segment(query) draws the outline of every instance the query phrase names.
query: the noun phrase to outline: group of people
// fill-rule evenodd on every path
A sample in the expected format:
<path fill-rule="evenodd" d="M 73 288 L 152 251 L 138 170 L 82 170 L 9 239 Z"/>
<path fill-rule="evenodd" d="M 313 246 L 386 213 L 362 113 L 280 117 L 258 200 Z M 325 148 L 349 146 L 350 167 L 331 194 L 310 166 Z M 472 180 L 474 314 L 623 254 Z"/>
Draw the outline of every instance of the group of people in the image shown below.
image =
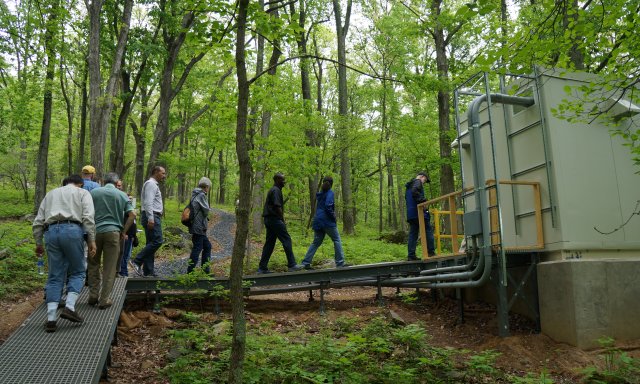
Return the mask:
<path fill-rule="evenodd" d="M 46 246 L 48 256 L 49 270 L 45 291 L 47 307 L 46 332 L 55 332 L 57 325 L 57 311 L 66 284 L 67 295 L 60 317 L 79 324 L 84 320 L 75 309 L 76 302 L 87 277 L 89 289 L 89 304 L 104 310 L 113 304 L 110 298 L 116 275 L 128 276 L 128 261 L 139 276 L 156 277 L 155 254 L 163 243 L 162 220 L 164 209 L 160 185 L 166 178 L 166 169 L 155 165 L 149 179 L 144 183 L 141 193 L 140 222 L 146 236 L 146 245 L 135 257 L 130 259 L 133 244 L 137 244 L 135 214 L 131 197 L 122 191 L 122 182 L 116 172 L 104 175 L 102 186 L 94 180 L 95 168 L 87 164 L 82 170 L 82 175 L 72 175 L 64 179 L 63 186 L 48 192 L 40 205 L 33 227 L 37 255 L 42 255 Z M 316 209 L 312 223 L 314 237 L 301 263 L 297 263 L 284 217 L 284 200 L 282 190 L 285 185 L 285 177 L 281 172 L 273 176 L 274 184 L 267 193 L 262 215 L 266 229 L 266 237 L 257 271 L 258 275 L 272 273 L 268 266 L 277 240 L 281 242 L 286 255 L 288 271 L 312 270 L 313 257 L 327 235 L 333 241 L 335 266 L 339 268 L 347 266 L 337 225 L 332 177 L 326 175 L 322 180 L 321 189 L 316 195 Z M 193 245 L 187 269 L 188 274 L 200 263 L 205 272 L 209 274 L 212 245 L 206 233 L 211 210 L 207 197 L 212 185 L 210 178 L 202 177 L 192 193 L 190 204 L 192 219 L 189 229 Z M 419 230 L 417 205 L 425 201 L 423 184 L 429 182 L 428 174 L 421 172 L 406 185 L 407 220 L 409 224 L 408 260 L 418 260 L 415 253 Z M 429 256 L 435 254 L 433 232 L 429 223 L 429 211 L 424 209 Z"/>
<path fill-rule="evenodd" d="M 47 320 L 44 327 L 47 332 L 55 332 L 57 328 L 57 311 L 66 284 L 66 298 L 60 317 L 72 322 L 81 323 L 85 320 L 76 310 L 75 305 L 88 274 L 89 296 L 88 303 L 104 310 L 113 305 L 110 297 L 122 253 L 121 249 L 127 233 L 134 222 L 135 214 L 129 196 L 115 187 L 120 180 L 116 173 L 105 174 L 103 187 L 93 180 L 95 168 L 89 165 L 82 168 L 82 175 L 71 175 L 63 180 L 63 186 L 50 191 L 42 201 L 32 227 L 36 246 L 36 253 L 42 255 L 46 246 L 49 268 L 48 277 L 45 289 L 45 297 L 47 305 Z"/>

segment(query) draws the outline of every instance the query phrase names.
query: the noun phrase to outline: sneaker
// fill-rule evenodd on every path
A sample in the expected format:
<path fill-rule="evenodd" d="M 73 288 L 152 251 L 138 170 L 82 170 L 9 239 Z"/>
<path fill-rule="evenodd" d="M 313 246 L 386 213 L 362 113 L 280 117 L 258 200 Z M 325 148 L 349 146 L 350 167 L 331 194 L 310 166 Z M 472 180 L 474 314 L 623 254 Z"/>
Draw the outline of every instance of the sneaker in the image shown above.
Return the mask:
<path fill-rule="evenodd" d="M 129 262 L 130 264 L 133 268 L 135 273 L 139 276 L 143 276 L 142 266 L 135 263 L 135 261 L 130 259 Z"/>
<path fill-rule="evenodd" d="M 85 320 L 75 311 L 70 310 L 67 306 L 62 311 L 60 315 L 60 317 L 69 321 L 79 323 L 81 323 Z"/>
<path fill-rule="evenodd" d="M 290 267 L 288 268 L 288 272 L 295 272 L 300 271 L 304 269 L 304 266 L 300 264 L 297 264 L 292 267 Z"/>
<path fill-rule="evenodd" d="M 47 321 L 44 326 L 46 332 L 48 333 L 52 333 L 56 331 L 57 329 L 57 323 L 54 319 L 54 321 Z"/>
<path fill-rule="evenodd" d="M 113 302 L 110 300 L 106 302 L 106 303 L 98 305 L 98 308 L 101 310 L 107 309 L 113 305 Z"/>
<path fill-rule="evenodd" d="M 310 265 L 303 264 L 305 270 L 315 270 L 315 268 L 314 268 Z"/>
<path fill-rule="evenodd" d="M 257 274 L 269 274 L 273 273 L 272 271 L 268 270 L 264 270 L 258 269 L 257 272 Z"/>
<path fill-rule="evenodd" d="M 341 268 L 350 267 L 353 265 L 348 263 L 344 263 L 340 265 L 335 266 L 338 268 Z"/>

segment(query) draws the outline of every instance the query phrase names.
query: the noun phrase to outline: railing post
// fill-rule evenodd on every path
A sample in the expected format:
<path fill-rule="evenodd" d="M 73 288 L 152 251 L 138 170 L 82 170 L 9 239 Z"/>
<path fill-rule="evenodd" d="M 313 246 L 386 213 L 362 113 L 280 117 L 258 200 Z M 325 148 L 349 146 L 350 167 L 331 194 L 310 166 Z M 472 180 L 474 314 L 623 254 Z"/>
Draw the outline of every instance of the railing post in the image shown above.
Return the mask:
<path fill-rule="evenodd" d="M 453 253 L 457 255 L 459 248 L 458 244 L 457 221 L 457 215 L 456 213 L 457 209 L 455 200 L 455 196 L 449 196 L 449 206 L 450 226 L 450 230 L 452 249 Z"/>
<path fill-rule="evenodd" d="M 428 257 L 427 248 L 426 233 L 426 229 L 423 212 L 424 212 L 425 205 L 422 203 L 417 205 L 418 211 L 418 217 L 420 234 L 423 260 Z"/>

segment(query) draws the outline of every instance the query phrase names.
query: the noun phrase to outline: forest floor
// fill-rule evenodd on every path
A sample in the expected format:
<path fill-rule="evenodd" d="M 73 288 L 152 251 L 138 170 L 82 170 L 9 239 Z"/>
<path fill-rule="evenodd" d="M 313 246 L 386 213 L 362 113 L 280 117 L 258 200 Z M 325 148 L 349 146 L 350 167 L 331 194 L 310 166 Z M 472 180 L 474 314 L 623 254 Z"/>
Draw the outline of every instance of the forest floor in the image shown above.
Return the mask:
<path fill-rule="evenodd" d="M 603 350 L 585 351 L 563 343 L 558 343 L 543 334 L 536 334 L 530 321 L 516 315 L 510 314 L 510 337 L 498 337 L 495 307 L 482 303 L 465 304 L 465 321 L 461 323 L 457 301 L 443 297 L 434 298 L 427 290 L 422 290 L 416 302 L 408 302 L 397 295 L 394 288 L 383 289 L 384 306 L 378 304 L 375 287 L 351 287 L 329 290 L 325 293 L 326 315 L 319 314 L 319 293 L 311 303 L 307 292 L 300 292 L 248 297 L 246 303 L 247 327 L 267 321 L 284 328 L 303 324 L 311 329 L 319 328 L 323 320 L 333 320 L 345 315 L 358 317 L 364 322 L 375 317 L 386 316 L 402 324 L 421 323 L 426 329 L 433 346 L 478 352 L 492 350 L 499 353 L 495 366 L 517 376 L 524 376 L 528 373 L 548 375 L 557 383 L 580 383 L 581 372 L 585 367 L 603 367 Z M 109 372 L 111 383 L 160 383 L 169 382 L 156 371 L 166 363 L 169 353 L 164 335 L 166 331 L 173 328 L 181 313 L 187 311 L 202 313 L 211 318 L 219 318 L 213 312 L 213 303 L 196 299 L 164 305 L 160 313 L 151 312 L 153 301 L 127 299 L 118 326 L 118 344 L 111 350 L 114 366 Z M 0 301 L 0 345 L 43 302 L 43 292 L 39 291 L 16 299 Z M 640 340 L 627 343 L 617 343 L 617 347 L 636 359 L 640 359 Z M 225 274 L 229 267 L 229 258 L 220 258 L 213 264 L 213 273 L 219 276 Z M 223 303 L 221 318 L 230 319 L 230 308 Z M 416 292 L 406 288 L 403 293 Z M 214 244 L 214 250 L 221 246 Z"/>

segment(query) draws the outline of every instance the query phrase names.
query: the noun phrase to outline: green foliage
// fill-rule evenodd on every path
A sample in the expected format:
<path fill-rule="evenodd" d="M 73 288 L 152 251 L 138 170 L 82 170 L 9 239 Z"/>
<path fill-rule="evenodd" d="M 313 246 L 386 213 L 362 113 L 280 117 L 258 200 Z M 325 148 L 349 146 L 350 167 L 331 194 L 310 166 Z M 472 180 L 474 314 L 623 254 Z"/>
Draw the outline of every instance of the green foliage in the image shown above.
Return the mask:
<path fill-rule="evenodd" d="M 456 360 L 465 358 L 463 354 L 453 350 L 438 348 L 429 345 L 426 330 L 417 323 L 398 328 L 389 321 L 380 317 L 364 323 L 355 318 L 341 317 L 333 323 L 326 323 L 320 333 L 307 333 L 304 327 L 285 329 L 275 332 L 273 323 L 256 324 L 247 330 L 247 345 L 244 376 L 245 383 L 424 383 L 467 383 L 470 376 L 490 383 L 492 378 L 498 378 L 499 374 L 490 368 L 491 360 L 497 354 L 489 352 L 469 358 L 468 368 L 456 367 Z M 190 317 L 188 328 L 169 331 L 170 349 L 179 351 L 179 356 L 162 370 L 171 383 L 211 382 L 225 383 L 227 379 L 231 337 L 227 332 L 221 334 L 216 328 Z"/>
<path fill-rule="evenodd" d="M 598 340 L 598 342 L 602 348 L 601 356 L 604 361 L 604 367 L 601 369 L 591 366 L 582 371 L 585 376 L 585 382 L 591 384 L 618 383 L 638 383 L 638 378 L 640 378 L 640 361 L 629 355 L 615 346 L 615 339 L 608 337 L 604 337 Z"/>
<path fill-rule="evenodd" d="M 2 190 L 0 194 L 0 299 L 8 298 L 27 293 L 44 286 L 46 275 L 38 275 L 36 267 L 36 259 L 34 255 L 35 243 L 33 239 L 31 222 L 17 219 L 6 219 L 7 217 L 11 218 L 29 213 L 32 205 L 24 203 L 21 197 L 21 193 L 16 191 Z"/>

